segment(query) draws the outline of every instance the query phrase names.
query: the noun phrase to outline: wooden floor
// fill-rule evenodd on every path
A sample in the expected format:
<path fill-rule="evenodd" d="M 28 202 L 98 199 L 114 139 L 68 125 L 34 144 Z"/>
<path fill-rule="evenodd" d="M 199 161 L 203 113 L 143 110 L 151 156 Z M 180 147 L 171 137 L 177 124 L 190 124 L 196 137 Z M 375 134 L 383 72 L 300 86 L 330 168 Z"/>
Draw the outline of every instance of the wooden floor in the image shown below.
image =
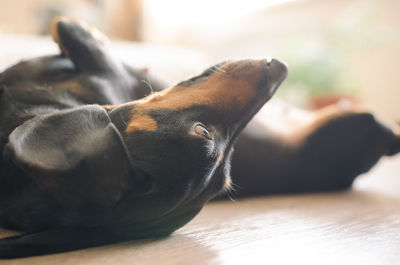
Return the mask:
<path fill-rule="evenodd" d="M 357 183 L 352 191 L 339 193 L 299 195 L 264 197 L 241 200 L 236 202 L 226 201 L 210 203 L 193 221 L 167 238 L 159 240 L 145 240 L 60 254 L 16 260 L 0 261 L 0 263 L 9 265 L 18 264 L 69 264 L 73 265 L 84 264 L 199 264 L 357 264 L 400 264 L 400 170 L 400 157 L 390 160 L 384 161 L 373 171 Z M 390 186 L 386 195 L 383 182 Z M 0 232 L 4 236 L 6 231 Z"/>

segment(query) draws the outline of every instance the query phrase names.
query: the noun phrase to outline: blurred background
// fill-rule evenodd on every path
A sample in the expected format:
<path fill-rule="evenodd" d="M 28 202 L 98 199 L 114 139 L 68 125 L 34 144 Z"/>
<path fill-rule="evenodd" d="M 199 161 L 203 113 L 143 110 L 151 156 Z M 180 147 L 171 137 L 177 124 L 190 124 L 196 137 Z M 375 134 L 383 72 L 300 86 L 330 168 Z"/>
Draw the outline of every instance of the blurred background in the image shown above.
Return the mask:
<path fill-rule="evenodd" d="M 290 71 L 290 76 L 280 89 L 278 95 L 288 101 L 305 108 L 317 108 L 344 98 L 354 102 L 360 102 L 379 114 L 389 119 L 400 121 L 400 73 L 400 19 L 398 15 L 400 0 L 248 0 L 244 1 L 228 0 L 205 0 L 199 1 L 177 0 L 71 0 L 67 1 L 51 0 L 2 0 L 0 11 L 0 63 L 2 68 L 18 55 L 25 54 L 34 55 L 46 52 L 42 44 L 49 41 L 44 37 L 33 37 L 33 35 L 48 35 L 48 24 L 55 16 L 68 15 L 83 19 L 95 25 L 117 42 L 121 57 L 126 57 L 126 46 L 140 47 L 134 52 L 129 52 L 132 63 L 155 65 L 159 75 L 175 82 L 200 70 L 208 64 L 231 58 L 258 57 L 272 56 L 287 61 Z M 168 69 L 177 65 L 178 70 L 173 74 L 168 74 Z"/>

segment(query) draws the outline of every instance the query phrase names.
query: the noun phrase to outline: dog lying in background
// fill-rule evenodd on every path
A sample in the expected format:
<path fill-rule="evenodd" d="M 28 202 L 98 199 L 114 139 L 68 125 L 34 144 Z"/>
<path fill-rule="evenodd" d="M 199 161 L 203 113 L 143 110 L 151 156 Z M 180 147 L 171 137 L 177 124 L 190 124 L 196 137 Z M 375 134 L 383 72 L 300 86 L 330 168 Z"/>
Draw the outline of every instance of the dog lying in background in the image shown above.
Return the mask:
<path fill-rule="evenodd" d="M 344 110 L 334 107 L 310 114 L 300 123 L 288 118 L 298 111 L 285 108 L 278 115 L 287 121 L 282 132 L 271 122 L 273 116 L 260 114 L 248 123 L 270 98 L 287 75 L 286 64 L 274 59 L 229 61 L 212 66 L 199 75 L 166 89 L 151 79 L 155 93 L 146 96 L 146 89 L 141 81 L 151 78 L 113 58 L 102 43 L 105 37 L 94 28 L 68 18 L 61 18 L 53 22 L 50 31 L 63 52 L 59 55 L 42 57 L 20 63 L 4 71 L 0 76 L 0 174 L 0 225 L 5 228 L 23 230 L 25 234 L 0 240 L 0 258 L 12 258 L 60 252 L 141 238 L 165 236 L 187 223 L 199 212 L 205 203 L 225 190 L 232 190 L 232 181 L 239 187 L 236 196 L 245 196 L 278 193 L 335 190 L 350 187 L 355 177 L 371 168 L 383 155 L 392 155 L 400 151 L 400 137 L 368 113 Z"/>

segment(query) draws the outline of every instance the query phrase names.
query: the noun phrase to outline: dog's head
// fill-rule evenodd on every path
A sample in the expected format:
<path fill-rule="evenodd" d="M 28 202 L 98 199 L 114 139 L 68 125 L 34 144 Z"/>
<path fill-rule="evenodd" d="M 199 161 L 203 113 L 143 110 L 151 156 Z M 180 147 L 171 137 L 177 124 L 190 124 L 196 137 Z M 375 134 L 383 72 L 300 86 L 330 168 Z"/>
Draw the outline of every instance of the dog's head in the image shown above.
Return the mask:
<path fill-rule="evenodd" d="M 246 60 L 225 62 L 211 67 L 198 76 L 180 83 L 173 87 L 140 100 L 116 107 L 110 111 L 111 119 L 123 136 L 127 148 L 135 178 L 140 183 L 144 193 L 132 192 L 126 199 L 123 209 L 129 208 L 131 201 L 143 201 L 131 218 L 142 216 L 144 221 L 150 217 L 160 219 L 186 215 L 199 211 L 206 201 L 230 186 L 230 158 L 236 137 L 253 116 L 272 95 L 287 75 L 287 69 L 284 64 L 274 59 L 265 60 Z M 173 220 L 172 225 L 179 222 Z"/>
<path fill-rule="evenodd" d="M 287 67 L 277 60 L 245 60 L 225 62 L 211 67 L 198 76 L 180 83 L 164 91 L 153 94 L 143 99 L 117 106 L 106 108 L 94 104 L 35 117 L 17 128 L 11 135 L 6 151 L 16 164 L 35 179 L 38 184 L 66 207 L 96 217 L 95 222 L 102 224 L 131 224 L 145 235 L 167 234 L 171 232 L 191 219 L 207 201 L 230 184 L 229 163 L 233 143 L 236 137 L 253 116 L 272 95 L 287 74 Z"/>
<path fill-rule="evenodd" d="M 54 220 L 38 233 L 0 240 L 0 257 L 14 257 L 62 251 L 132 239 L 169 234 L 186 223 L 198 213 L 205 203 L 229 185 L 230 158 L 234 141 L 243 128 L 274 92 L 287 75 L 287 69 L 284 64 L 274 59 L 231 61 L 212 66 L 201 74 L 165 90 L 136 101 L 114 106 L 86 105 L 59 110 L 60 106 L 48 99 L 45 104 L 36 98 L 33 90 L 21 89 L 28 107 L 19 104 L 21 113 L 32 113 L 32 118 L 16 128 L 9 136 L 9 141 L 4 149 L 5 156 L 38 184 L 29 187 L 35 190 L 39 187 L 56 203 L 57 209 L 43 213 L 45 219 Z M 132 79 L 124 65 L 114 59 L 85 25 L 69 19 L 58 19 L 53 25 L 53 36 L 71 62 L 67 62 L 74 70 L 72 76 L 82 90 L 93 93 L 92 89 L 99 85 L 106 95 L 120 93 Z M 53 88 L 70 84 L 64 78 L 51 81 Z M 23 85 L 14 84 L 13 92 Z M 38 81 L 33 75 L 30 81 L 34 83 Z M 68 59 L 64 57 L 56 57 L 64 62 Z M 41 211 L 41 205 L 37 205 L 36 210 Z M 94 84 L 87 87 L 89 81 Z"/>

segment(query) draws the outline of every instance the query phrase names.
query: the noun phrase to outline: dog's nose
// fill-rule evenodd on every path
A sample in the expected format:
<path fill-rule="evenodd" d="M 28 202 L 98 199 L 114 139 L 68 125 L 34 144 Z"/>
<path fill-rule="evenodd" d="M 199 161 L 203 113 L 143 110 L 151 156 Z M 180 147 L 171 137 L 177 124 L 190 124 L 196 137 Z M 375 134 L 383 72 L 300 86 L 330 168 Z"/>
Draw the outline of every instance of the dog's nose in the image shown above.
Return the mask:
<path fill-rule="evenodd" d="M 265 60 L 267 64 L 267 66 L 270 66 L 272 62 L 279 63 L 280 63 L 287 67 L 287 64 L 284 62 L 274 58 L 270 57 L 271 56 L 266 56 Z"/>
<path fill-rule="evenodd" d="M 285 80 L 288 74 L 288 67 L 286 63 L 282 61 L 269 57 L 265 58 L 266 64 L 266 75 L 268 80 L 271 84 L 270 88 L 272 89 L 269 91 L 271 96 L 276 90 L 279 86 L 279 84 Z"/>
<path fill-rule="evenodd" d="M 268 56 L 265 58 L 266 66 L 267 71 L 270 71 L 272 67 L 273 68 L 279 68 L 275 71 L 279 71 L 281 73 L 287 72 L 286 73 L 287 75 L 288 68 L 287 64 L 284 62 L 274 58 Z"/>

